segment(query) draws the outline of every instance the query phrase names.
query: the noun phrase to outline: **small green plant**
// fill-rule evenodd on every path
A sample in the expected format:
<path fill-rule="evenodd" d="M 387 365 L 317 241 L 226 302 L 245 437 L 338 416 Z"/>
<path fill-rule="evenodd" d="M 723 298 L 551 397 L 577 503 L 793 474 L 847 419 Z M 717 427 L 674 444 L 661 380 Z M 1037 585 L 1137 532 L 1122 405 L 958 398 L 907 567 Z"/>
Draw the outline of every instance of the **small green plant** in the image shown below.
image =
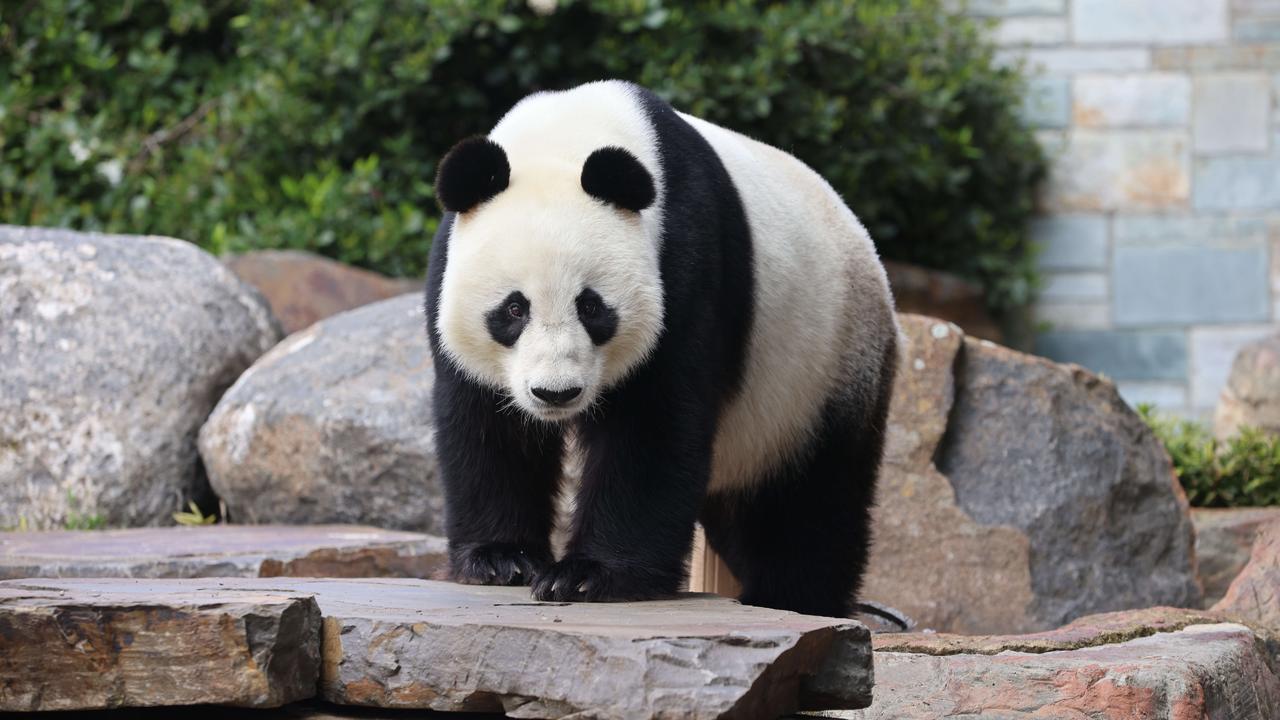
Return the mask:
<path fill-rule="evenodd" d="M 194 501 L 188 501 L 189 512 L 178 511 L 172 514 L 174 521 L 180 525 L 187 526 L 197 526 L 212 525 L 218 522 L 218 515 L 205 515 Z"/>
<path fill-rule="evenodd" d="M 72 490 L 67 490 L 67 497 L 68 513 L 64 522 L 64 529 L 69 530 L 100 530 L 106 527 L 106 519 L 101 513 L 87 514 L 82 514 L 80 500 Z M 22 518 L 23 526 L 26 518 Z"/>
<path fill-rule="evenodd" d="M 1255 428 L 1242 428 L 1236 436 L 1224 441 L 1216 439 L 1204 425 L 1191 421 L 1160 416 L 1148 405 L 1139 405 L 1137 410 L 1164 444 L 1170 455 L 1178 477 L 1192 505 L 1203 507 L 1227 507 L 1280 505 L 1280 437 L 1273 437 Z"/>

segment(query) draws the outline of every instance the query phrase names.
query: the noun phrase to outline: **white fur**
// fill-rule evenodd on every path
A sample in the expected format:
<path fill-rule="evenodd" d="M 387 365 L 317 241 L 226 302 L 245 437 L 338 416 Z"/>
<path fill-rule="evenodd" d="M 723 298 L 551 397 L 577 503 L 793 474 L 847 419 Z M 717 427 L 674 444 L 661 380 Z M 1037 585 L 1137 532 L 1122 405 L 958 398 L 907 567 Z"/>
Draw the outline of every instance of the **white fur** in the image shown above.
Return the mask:
<path fill-rule="evenodd" d="M 561 420 L 589 406 L 599 394 L 622 379 L 651 353 L 661 332 L 664 314 L 659 267 L 662 178 L 652 131 L 630 87 L 617 83 L 594 83 L 559 93 L 543 93 L 527 97 L 507 114 L 488 136 L 505 149 L 511 168 L 510 186 L 492 200 L 457 217 L 450 237 L 449 254 L 443 281 L 437 327 L 448 355 L 475 380 L 508 394 L 514 403 L 531 414 L 549 420 Z M 659 200 L 639 214 L 606 206 L 581 190 L 581 170 L 591 152 L 605 146 L 622 146 L 638 158 L 655 178 Z M 484 316 L 514 290 L 530 299 L 530 320 L 513 349 L 500 346 L 488 333 Z M 595 347 L 578 319 L 574 300 L 584 287 L 592 287 L 620 316 L 616 336 L 601 347 Z M 529 393 L 533 386 L 555 390 L 582 386 L 583 392 L 570 407 L 556 409 L 544 407 Z"/>
<path fill-rule="evenodd" d="M 508 393 L 522 409 L 552 421 L 581 411 L 651 354 L 664 322 L 659 264 L 663 185 L 652 128 L 629 85 L 604 81 L 560 93 L 539 93 L 519 103 L 488 136 L 507 151 L 512 171 L 510 187 L 493 200 L 457 218 L 451 238 L 437 325 L 447 353 L 476 380 Z M 727 168 L 742 199 L 753 238 L 755 279 L 754 318 L 742 391 L 724 411 L 715 443 L 711 492 L 723 492 L 746 487 L 802 449 L 818 425 L 822 409 L 829 400 L 853 399 L 866 404 L 874 397 L 883 353 L 897 333 L 885 274 L 865 229 L 822 177 L 786 153 L 704 121 L 683 116 L 708 140 Z M 611 145 L 623 147 L 639 158 L 655 177 L 659 200 L 639 216 L 604 206 L 580 190 L 581 167 L 592 150 Z M 485 326 L 485 314 L 515 289 L 531 299 L 531 321 L 512 350 L 493 342 Z M 577 318 L 573 300 L 584 286 L 591 286 L 619 311 L 618 334 L 601 348 L 593 346 Z M 541 410 L 527 390 L 532 387 L 584 387 L 580 401 L 562 411 Z"/>
<path fill-rule="evenodd" d="M 803 447 L 818 424 L 824 404 L 831 398 L 849 398 L 868 403 L 874 396 L 880 362 L 887 343 L 897 334 L 886 276 L 866 230 L 825 180 L 791 155 L 705 121 L 682 115 L 712 146 L 728 170 L 743 203 L 752 235 L 756 285 L 753 323 L 743 389 L 722 415 L 714 452 L 711 493 L 746 487 Z"/>

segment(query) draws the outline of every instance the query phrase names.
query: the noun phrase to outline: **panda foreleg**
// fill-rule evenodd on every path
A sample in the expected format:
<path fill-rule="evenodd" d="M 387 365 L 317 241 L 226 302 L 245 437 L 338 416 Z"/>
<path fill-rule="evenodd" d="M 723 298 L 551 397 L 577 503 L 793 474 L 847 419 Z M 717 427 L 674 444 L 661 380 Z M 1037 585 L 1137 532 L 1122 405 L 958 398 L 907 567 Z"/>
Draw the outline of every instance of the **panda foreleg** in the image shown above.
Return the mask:
<path fill-rule="evenodd" d="M 563 558 L 536 577 L 532 591 L 539 600 L 617 601 L 651 599 L 676 594 L 685 579 L 695 520 L 709 478 L 715 422 L 711 403 L 688 405 L 688 412 L 673 411 L 667 392 L 633 393 L 631 402 L 613 402 L 606 416 L 584 423 L 579 435 L 585 454 L 582 483 L 577 498 L 572 535 Z"/>
<path fill-rule="evenodd" d="M 436 440 L 445 493 L 446 531 L 448 538 L 450 576 L 455 581 L 474 584 L 529 585 L 536 573 L 552 562 L 550 536 L 554 515 L 554 496 L 560 476 L 563 441 L 559 428 L 545 424 L 532 424 L 502 408 L 502 399 L 494 392 L 476 385 L 458 375 L 438 366 L 435 390 Z"/>

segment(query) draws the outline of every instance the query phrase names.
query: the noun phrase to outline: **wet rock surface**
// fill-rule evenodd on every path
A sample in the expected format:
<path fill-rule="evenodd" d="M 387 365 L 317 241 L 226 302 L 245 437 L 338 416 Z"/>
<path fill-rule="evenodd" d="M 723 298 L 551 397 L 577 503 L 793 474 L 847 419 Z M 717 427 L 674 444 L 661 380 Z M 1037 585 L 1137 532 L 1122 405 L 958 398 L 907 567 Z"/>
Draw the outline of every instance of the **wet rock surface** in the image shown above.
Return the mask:
<path fill-rule="evenodd" d="M 162 581 L 102 580 L 29 580 L 0 582 L 0 711 L 36 711 L 184 705 L 205 703 L 254 707 L 273 707 L 313 696 L 320 664 L 320 611 L 310 595 L 264 586 L 234 590 L 217 586 L 165 586 Z"/>
<path fill-rule="evenodd" d="M 353 523 L 442 534 L 442 496 L 431 426 L 431 399 L 434 375 L 425 332 L 421 296 L 412 293 L 330 317 L 286 339 L 255 363 L 224 396 L 201 431 L 199 447 L 213 489 L 226 504 L 233 522 L 298 524 Z"/>
<path fill-rule="evenodd" d="M 30 685 L 43 680 L 39 701 L 46 708 L 200 703 L 272 704 L 286 692 L 226 694 L 218 700 L 185 675 L 192 654 L 210 662 L 227 654 L 242 658 L 235 621 L 221 620 L 222 635 L 209 636 L 202 611 L 222 618 L 225 607 L 260 607 L 270 601 L 304 602 L 313 597 L 322 629 L 317 640 L 300 639 L 297 647 L 319 652 L 319 665 L 298 658 L 293 667 L 313 671 L 321 700 L 346 705 L 501 713 L 516 717 L 739 718 L 774 717 L 803 708 L 865 707 L 870 701 L 872 677 L 869 632 L 857 622 L 747 607 L 712 595 L 687 595 L 669 601 L 603 604 L 540 603 L 531 600 L 526 588 L 477 587 L 415 580 L 227 579 L 182 580 L 33 580 L 0 582 L 0 650 L 25 647 L 21 666 L 25 682 L 0 686 L 0 710 L 31 707 Z M 88 692 L 92 684 L 54 682 L 64 657 L 77 662 L 82 635 L 56 634 L 57 620 L 15 622 L 15 618 L 50 617 L 41 608 L 55 601 L 63 617 L 96 616 L 97 608 L 144 608 L 142 619 L 163 630 L 148 657 L 135 659 L 129 651 L 112 650 L 117 633 L 97 642 L 109 657 L 150 664 L 131 666 L 126 688 L 167 688 L 184 677 L 196 688 L 174 693 L 166 703 L 139 702 L 154 695 L 124 692 L 112 684 L 113 695 Z M 218 669 L 222 684 L 244 675 L 233 665 Z M 123 628 L 117 613 L 91 627 Z M 259 655 L 259 666 L 270 669 L 284 665 Z M 272 637 L 300 637 L 277 631 Z M 192 598 L 203 603 L 190 611 Z"/>
<path fill-rule="evenodd" d="M 0 528 L 23 525 L 37 530 L 89 523 L 119 526 L 166 524 L 187 500 L 207 496 L 208 488 L 199 468 L 195 434 L 224 390 L 259 356 L 277 342 L 280 332 L 263 299 L 210 255 L 187 242 L 167 238 L 96 234 L 0 225 L 0 437 Z"/>
<path fill-rule="evenodd" d="M 0 579 L 87 577 L 172 578 L 221 577 L 431 577 L 446 561 L 446 540 L 436 536 L 359 526 L 252 526 L 218 525 L 201 527 L 145 528 L 92 532 L 67 531 L 0 533 Z"/>
<path fill-rule="evenodd" d="M 265 298 L 287 334 L 291 334 L 327 317 L 358 307 L 407 293 L 422 292 L 423 281 L 391 278 L 307 252 L 290 250 L 261 250 L 225 258 L 224 263 L 242 280 L 256 288 Z"/>
<path fill-rule="evenodd" d="M 874 544 L 863 598 L 901 609 L 923 628 L 966 633 L 1020 633 L 1050 629 L 1087 614 L 1156 605 L 1199 606 L 1189 508 L 1163 448 L 1141 419 L 1120 399 L 1111 383 L 1073 365 L 1062 365 L 963 336 L 955 325 L 922 316 L 900 315 L 905 343 L 888 426 L 885 462 L 878 493 Z"/>

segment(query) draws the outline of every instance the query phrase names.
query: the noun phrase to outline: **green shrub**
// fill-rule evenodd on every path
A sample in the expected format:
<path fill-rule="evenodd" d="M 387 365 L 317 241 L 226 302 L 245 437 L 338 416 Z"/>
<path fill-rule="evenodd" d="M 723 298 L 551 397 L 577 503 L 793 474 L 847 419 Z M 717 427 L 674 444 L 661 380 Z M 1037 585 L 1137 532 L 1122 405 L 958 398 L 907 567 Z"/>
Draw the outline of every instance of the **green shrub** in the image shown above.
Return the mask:
<path fill-rule="evenodd" d="M 303 248 L 396 275 L 421 274 L 438 217 L 430 186 L 436 161 L 457 139 L 488 129 L 514 101 L 531 91 L 607 77 L 635 79 L 686 110 L 792 151 L 824 174 L 864 220 L 885 256 L 942 268 L 983 282 L 995 307 L 1025 303 L 1033 277 L 1024 228 L 1044 165 L 1038 146 L 1016 116 L 1022 84 L 1016 70 L 997 67 L 975 24 L 941 8 L 941 0 L 832 0 L 808 3 L 564 0 L 546 17 L 515 1 L 401 0 L 135 0 L 44 0 L 0 4 L 0 215 L 6 222 L 175 235 L 219 252 L 265 247 Z"/>
<path fill-rule="evenodd" d="M 1244 428 L 1236 436 L 1224 441 L 1216 440 L 1208 429 L 1199 423 L 1158 416 L 1150 406 L 1140 405 L 1138 410 L 1167 448 L 1179 479 L 1192 505 L 1204 507 L 1223 507 L 1280 505 L 1280 437 L 1270 436 L 1255 428 Z"/>

